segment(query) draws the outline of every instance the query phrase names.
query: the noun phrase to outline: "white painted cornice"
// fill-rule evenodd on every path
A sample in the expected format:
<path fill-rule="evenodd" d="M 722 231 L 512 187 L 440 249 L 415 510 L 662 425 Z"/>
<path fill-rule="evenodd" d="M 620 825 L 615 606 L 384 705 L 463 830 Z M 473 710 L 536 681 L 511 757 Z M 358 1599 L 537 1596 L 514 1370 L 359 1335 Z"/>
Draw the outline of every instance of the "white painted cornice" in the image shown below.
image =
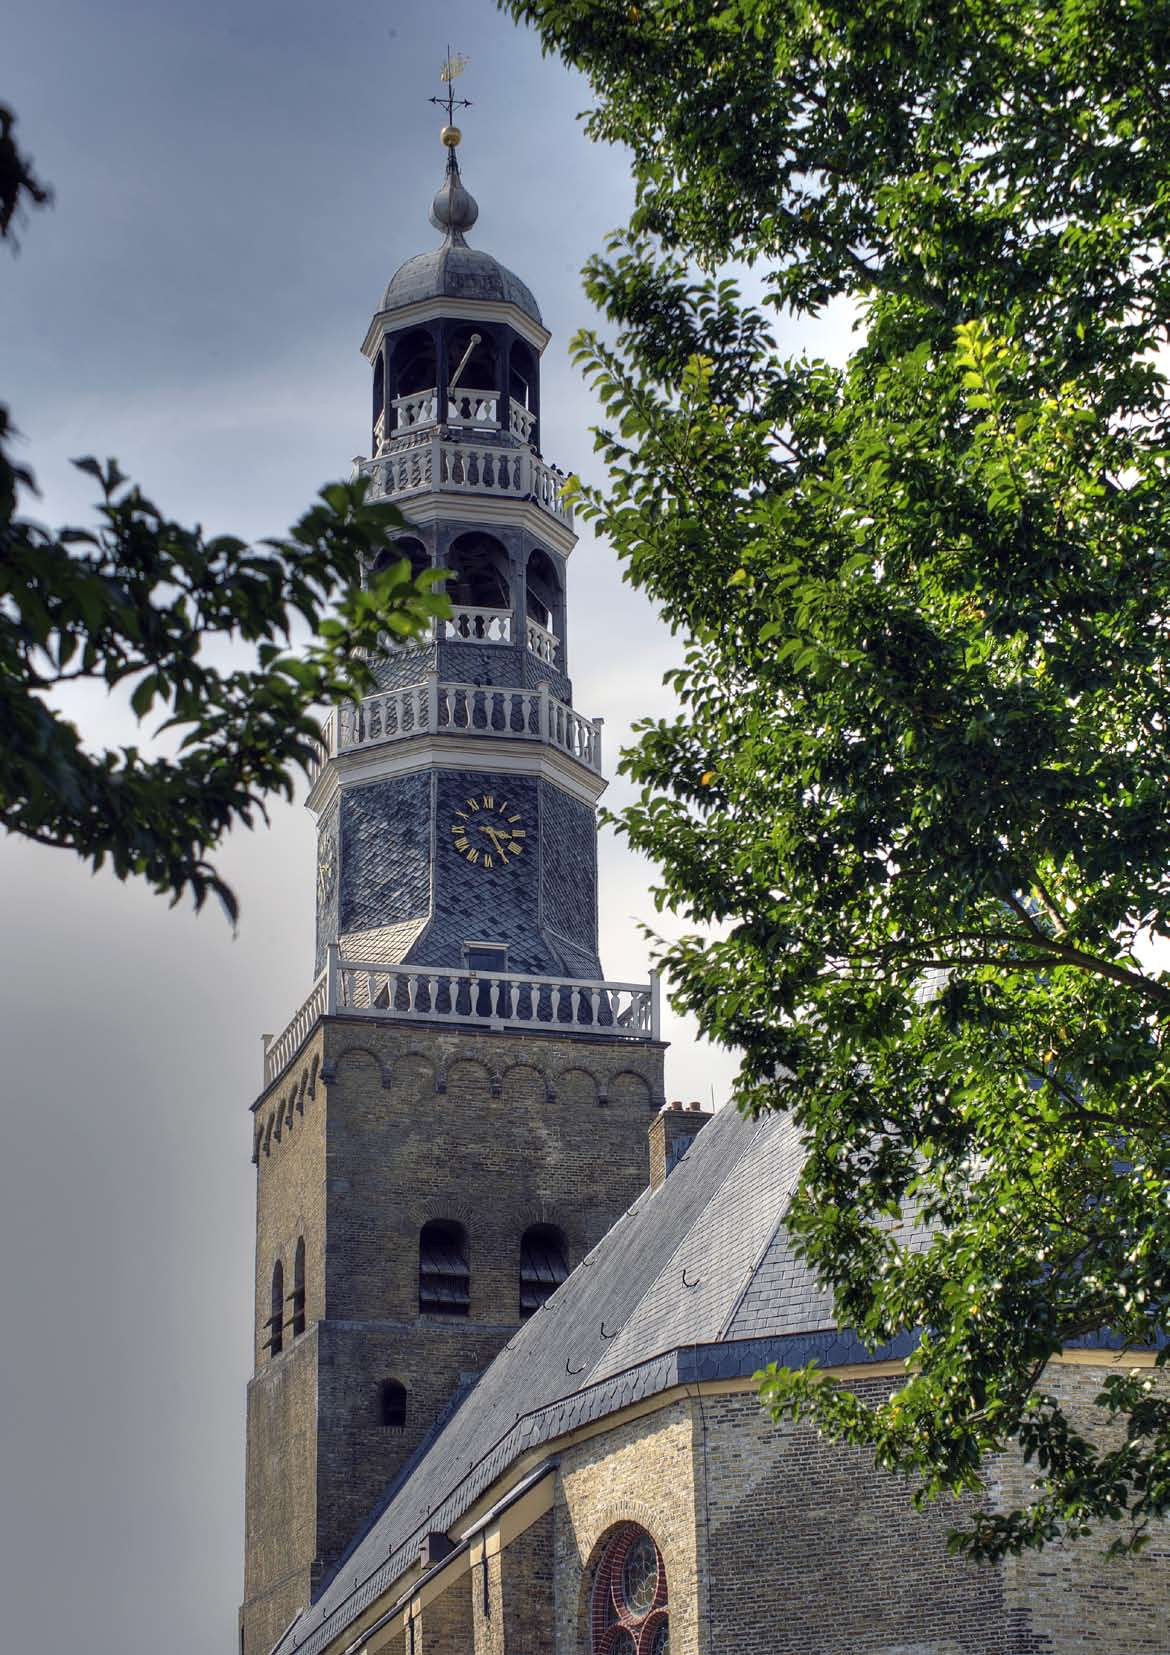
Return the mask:
<path fill-rule="evenodd" d="M 551 782 L 592 808 L 608 785 L 606 780 L 558 749 L 543 742 L 512 739 L 506 742 L 491 743 L 489 738 L 424 735 L 357 749 L 330 759 L 321 770 L 307 796 L 306 805 L 317 817 L 323 815 L 343 788 L 358 786 L 427 769 L 533 776 Z"/>
<path fill-rule="evenodd" d="M 462 489 L 444 492 L 441 487 L 416 494 L 401 494 L 390 497 L 412 523 L 426 525 L 438 522 L 465 522 L 487 526 L 503 524 L 524 529 L 538 541 L 552 548 L 567 560 L 577 543 L 578 537 L 574 531 L 533 501 L 494 494 L 474 494 Z"/>
<path fill-rule="evenodd" d="M 433 296 L 395 309 L 378 311 L 372 319 L 361 348 L 364 355 L 372 362 L 386 332 L 435 320 L 447 319 L 495 322 L 510 326 L 541 355 L 552 335 L 519 307 L 507 301 L 478 300 L 454 296 Z"/>

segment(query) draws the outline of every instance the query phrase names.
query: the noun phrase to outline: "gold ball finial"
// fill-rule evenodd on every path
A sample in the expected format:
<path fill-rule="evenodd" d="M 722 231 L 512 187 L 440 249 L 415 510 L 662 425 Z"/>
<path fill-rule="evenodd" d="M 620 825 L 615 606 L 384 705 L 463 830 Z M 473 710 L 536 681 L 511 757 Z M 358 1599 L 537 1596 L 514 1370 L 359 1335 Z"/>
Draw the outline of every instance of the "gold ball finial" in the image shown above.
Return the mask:
<path fill-rule="evenodd" d="M 440 137 L 442 144 L 449 149 L 454 149 L 461 143 L 462 133 L 460 129 L 453 125 L 446 125 L 441 130 Z"/>

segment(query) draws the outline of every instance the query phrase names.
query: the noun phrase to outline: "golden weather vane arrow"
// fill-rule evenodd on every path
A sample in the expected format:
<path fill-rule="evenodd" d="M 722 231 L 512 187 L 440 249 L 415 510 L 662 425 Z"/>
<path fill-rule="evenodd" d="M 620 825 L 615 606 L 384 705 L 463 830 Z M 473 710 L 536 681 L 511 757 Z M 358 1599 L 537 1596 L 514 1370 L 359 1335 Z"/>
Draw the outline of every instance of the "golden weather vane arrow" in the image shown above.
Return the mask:
<path fill-rule="evenodd" d="M 462 53 L 453 53 L 448 45 L 448 54 L 440 73 L 440 80 L 448 87 L 445 96 L 432 97 L 429 101 L 441 107 L 446 107 L 448 128 L 452 132 L 457 130 L 454 125 L 454 112 L 456 107 L 465 108 L 472 107 L 471 100 L 455 97 L 453 83 L 457 77 L 463 73 L 469 61 L 468 57 Z"/>

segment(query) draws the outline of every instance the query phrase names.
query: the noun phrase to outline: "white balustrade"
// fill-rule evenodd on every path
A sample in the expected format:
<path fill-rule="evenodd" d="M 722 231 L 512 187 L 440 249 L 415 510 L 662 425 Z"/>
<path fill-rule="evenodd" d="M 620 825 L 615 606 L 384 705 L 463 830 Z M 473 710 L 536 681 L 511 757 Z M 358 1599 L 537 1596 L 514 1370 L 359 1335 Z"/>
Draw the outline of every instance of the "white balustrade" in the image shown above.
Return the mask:
<path fill-rule="evenodd" d="M 316 755 L 307 763 L 306 770 L 310 785 L 315 781 L 324 765 L 337 751 L 337 733 L 338 711 L 335 707 L 321 725 L 321 740 L 316 745 Z"/>
<path fill-rule="evenodd" d="M 527 620 L 526 633 L 527 649 L 545 663 L 556 666 L 559 639 L 552 632 L 530 617 Z"/>
<path fill-rule="evenodd" d="M 331 753 L 348 754 L 365 747 L 420 735 L 482 733 L 497 739 L 539 740 L 555 747 L 599 775 L 602 767 L 601 719 L 588 719 L 552 695 L 547 682 L 531 689 L 441 682 L 431 675 L 420 684 L 378 692 L 355 705 L 343 705 L 332 714 Z"/>
<path fill-rule="evenodd" d="M 483 445 L 460 441 L 439 443 L 438 466 L 438 482 L 440 488 L 521 496 L 525 493 L 526 463 L 531 457 L 523 451 L 492 445 Z"/>
<path fill-rule="evenodd" d="M 386 741 L 427 733 L 431 730 L 430 685 L 425 683 L 376 693 L 355 704 L 344 704 L 337 709 L 337 751 L 341 753 Z"/>
<path fill-rule="evenodd" d="M 432 442 L 417 438 L 402 445 L 395 443 L 388 445 L 386 454 L 371 466 L 373 481 L 370 498 L 387 498 L 424 491 L 432 485 L 434 455 Z"/>
<path fill-rule="evenodd" d="M 414 429 L 435 424 L 438 417 L 438 388 L 432 388 L 394 399 L 392 405 L 396 414 L 395 436 Z"/>
<path fill-rule="evenodd" d="M 567 521 L 571 520 L 571 510 L 564 501 L 561 494 L 565 481 L 564 476 L 555 469 L 533 456 L 531 465 L 532 473 L 531 492 L 537 503 L 555 515 Z"/>
<path fill-rule="evenodd" d="M 384 1016 L 495 1027 L 566 1028 L 588 1029 L 630 1039 L 656 1039 L 654 985 L 543 977 L 526 974 L 416 968 L 338 959 L 336 1009 L 339 1014 Z"/>
<path fill-rule="evenodd" d="M 335 998 L 330 991 L 335 985 L 335 977 L 331 980 L 329 966 L 317 979 L 309 995 L 280 1035 L 274 1041 L 265 1037 L 264 1060 L 264 1082 L 266 1086 L 283 1072 L 322 1016 L 335 1009 Z"/>
<path fill-rule="evenodd" d="M 373 428 L 373 452 L 376 457 L 381 450 L 385 440 L 385 409 L 378 416 Z"/>
<path fill-rule="evenodd" d="M 447 423 L 455 426 L 494 430 L 498 429 L 498 393 L 493 390 L 477 390 L 460 387 L 448 393 Z"/>
<path fill-rule="evenodd" d="M 264 1084 L 268 1086 L 284 1072 L 322 1016 L 339 1014 L 348 1017 L 384 1017 L 496 1028 L 528 1028 L 560 1033 L 580 1031 L 639 1041 L 658 1041 L 661 1037 L 660 989 L 656 975 L 646 984 L 407 966 L 342 958 L 337 944 L 329 946 L 327 964 L 306 1000 L 280 1036 L 264 1045 Z"/>
<path fill-rule="evenodd" d="M 556 469 L 537 459 L 530 448 L 487 442 L 478 443 L 456 432 L 447 436 L 425 431 L 409 431 L 386 444 L 383 455 L 357 463 L 356 474 L 372 476 L 370 499 L 398 497 L 435 489 L 460 493 L 476 493 L 531 500 L 568 527 L 572 524 L 572 507 L 561 497 L 565 479 Z"/>
<path fill-rule="evenodd" d="M 451 616 L 440 622 L 443 637 L 449 641 L 467 641 L 497 644 L 512 644 L 513 612 L 509 609 L 465 607 L 456 606 Z"/>
<path fill-rule="evenodd" d="M 535 422 L 535 415 L 514 399 L 510 399 L 509 410 L 510 414 L 509 423 L 509 429 L 511 433 L 525 443 L 529 442 Z"/>

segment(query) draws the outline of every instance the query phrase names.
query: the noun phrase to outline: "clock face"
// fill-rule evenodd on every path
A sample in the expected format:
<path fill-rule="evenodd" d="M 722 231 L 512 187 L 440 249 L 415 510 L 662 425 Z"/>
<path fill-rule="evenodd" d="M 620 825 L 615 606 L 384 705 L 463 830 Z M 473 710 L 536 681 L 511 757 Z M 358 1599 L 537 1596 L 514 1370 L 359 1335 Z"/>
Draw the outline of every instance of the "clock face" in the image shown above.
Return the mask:
<path fill-rule="evenodd" d="M 506 798 L 488 792 L 465 800 L 462 808 L 456 811 L 450 826 L 454 849 L 471 864 L 487 869 L 506 866 L 523 855 L 526 847 L 527 833 L 522 816 Z"/>

